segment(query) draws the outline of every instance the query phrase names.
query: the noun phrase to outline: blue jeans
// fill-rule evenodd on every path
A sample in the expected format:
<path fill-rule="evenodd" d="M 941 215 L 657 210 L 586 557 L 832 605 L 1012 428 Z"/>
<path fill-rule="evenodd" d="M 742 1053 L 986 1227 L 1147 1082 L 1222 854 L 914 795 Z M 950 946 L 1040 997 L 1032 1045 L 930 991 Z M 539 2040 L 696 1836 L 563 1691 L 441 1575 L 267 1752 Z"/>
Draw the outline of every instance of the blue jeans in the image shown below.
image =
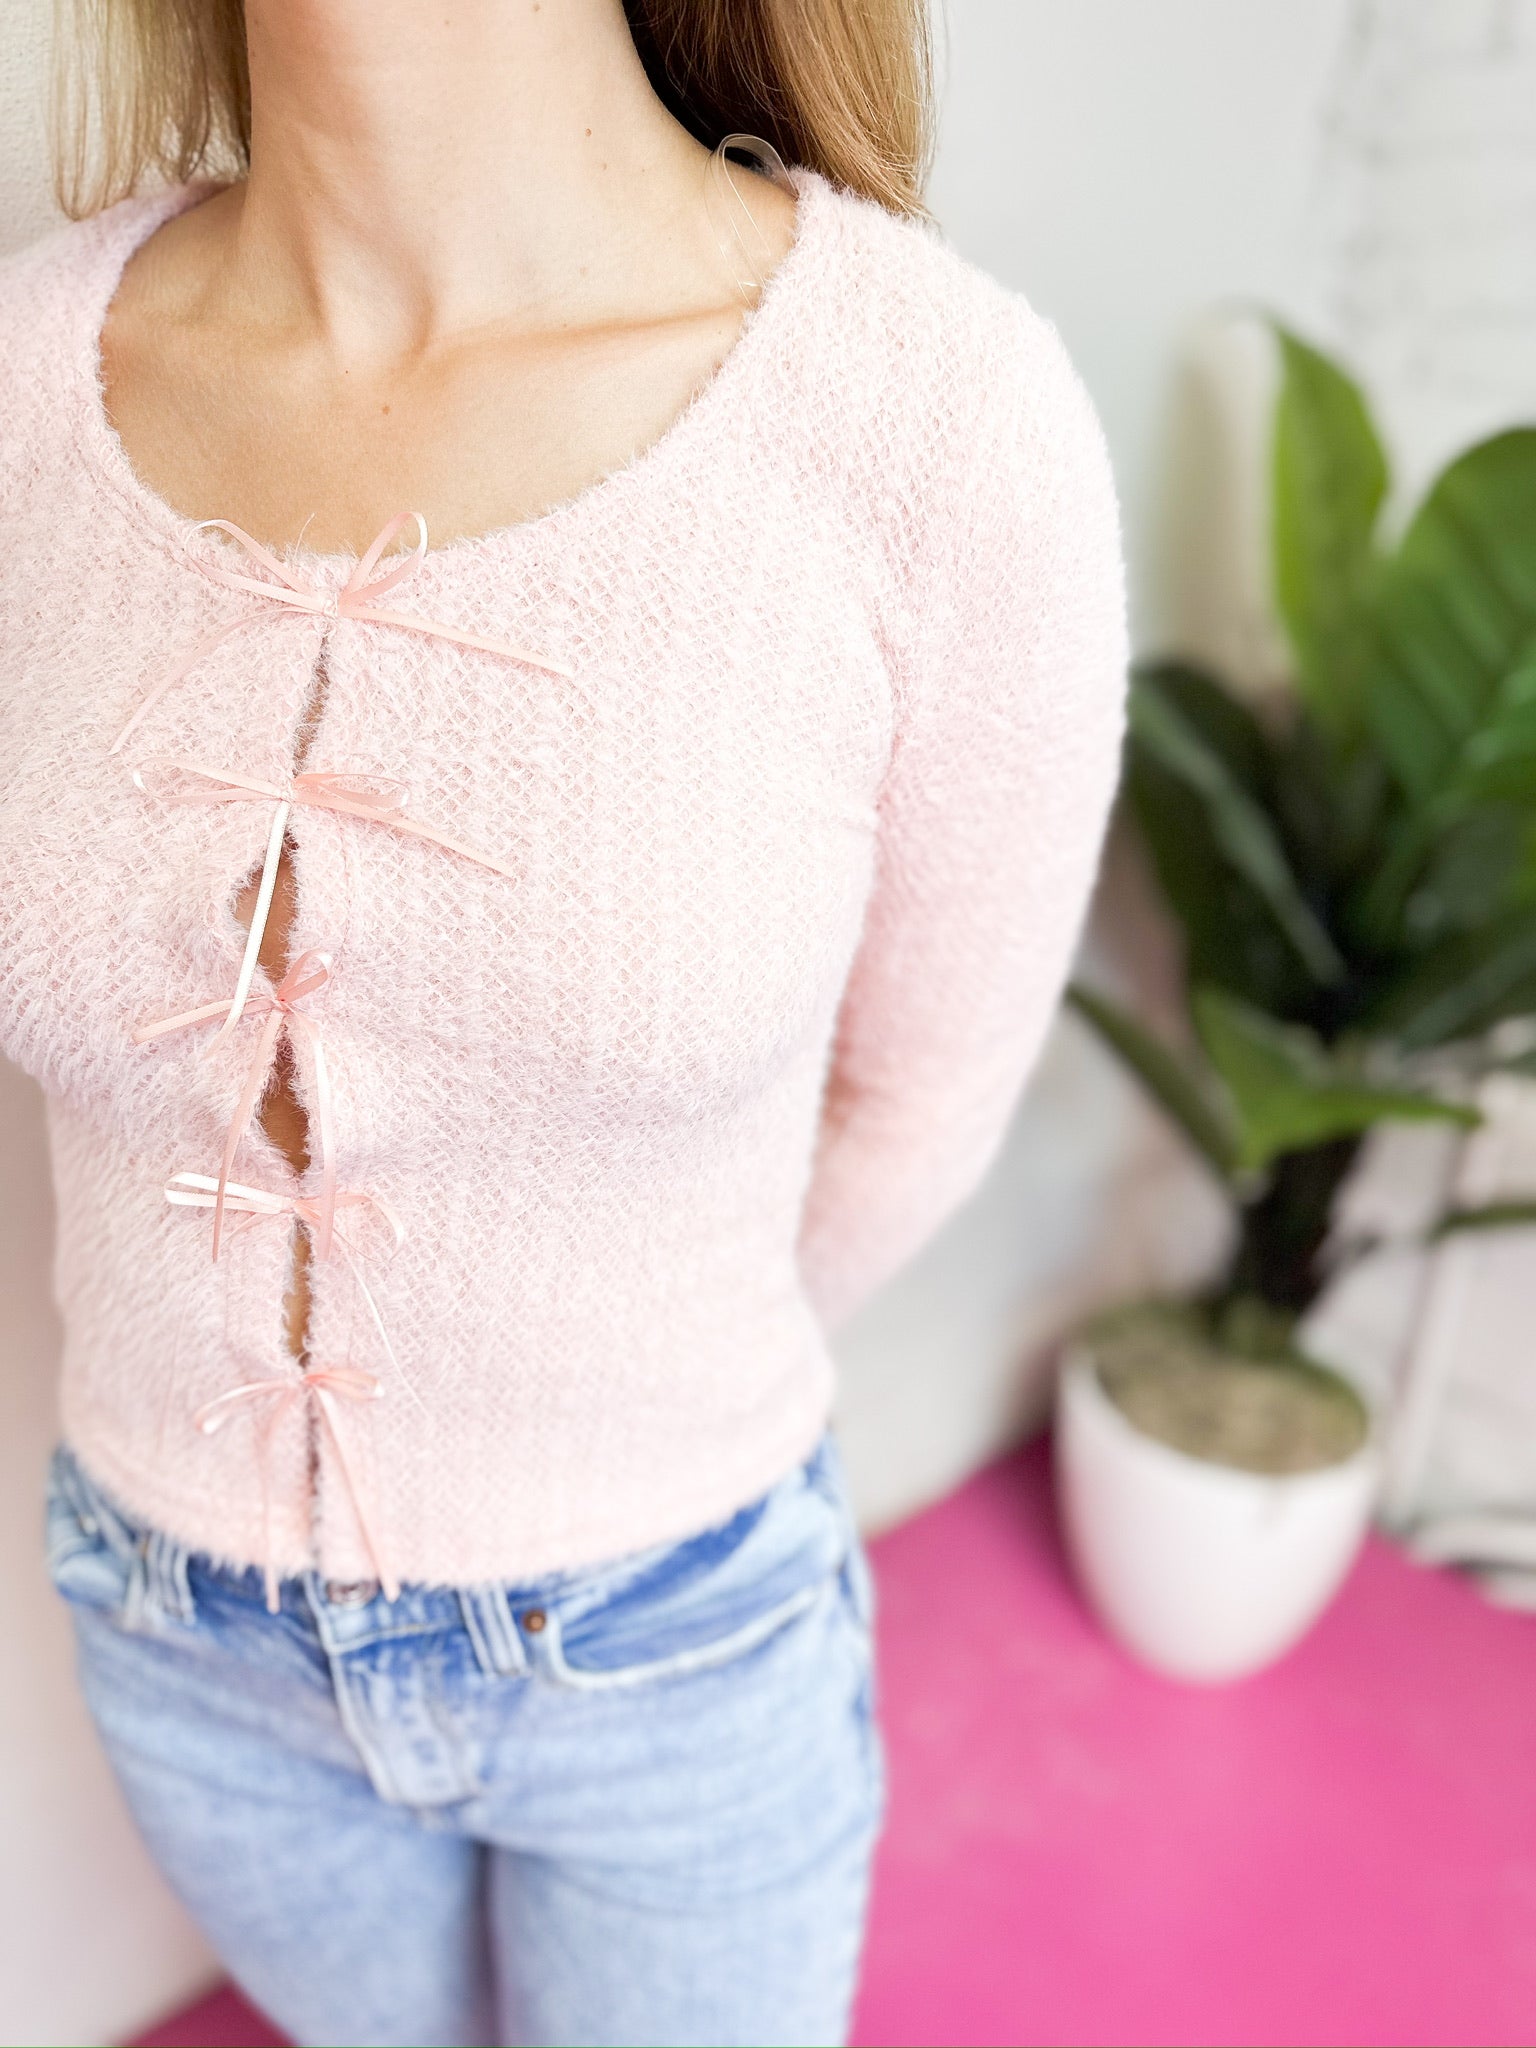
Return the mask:
<path fill-rule="evenodd" d="M 844 2041 L 864 1926 L 870 1859 L 884 1808 L 884 1765 L 873 1713 L 870 1580 L 830 1435 L 804 1465 L 722 1526 L 596 1567 L 486 1588 L 408 1585 L 391 1605 L 371 1582 L 345 1586 L 308 1574 L 283 1580 L 279 1613 L 267 1612 L 259 1570 L 221 1567 L 124 1515 L 61 1444 L 49 1470 L 49 1572 L 72 1611 L 83 1692 L 151 1854 L 242 1988 L 298 2042 L 320 2044 L 835 2044 Z"/>

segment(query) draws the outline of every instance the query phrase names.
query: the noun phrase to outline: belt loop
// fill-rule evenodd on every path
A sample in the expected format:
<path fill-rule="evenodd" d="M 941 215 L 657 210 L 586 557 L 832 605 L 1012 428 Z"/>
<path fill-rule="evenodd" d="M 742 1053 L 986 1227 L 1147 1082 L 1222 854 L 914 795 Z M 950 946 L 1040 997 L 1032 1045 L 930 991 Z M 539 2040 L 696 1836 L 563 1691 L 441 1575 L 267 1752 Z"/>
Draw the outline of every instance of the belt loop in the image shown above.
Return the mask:
<path fill-rule="evenodd" d="M 527 1674 L 530 1665 L 513 1619 L 504 1587 L 499 1584 L 486 1586 L 463 1586 L 457 1590 L 465 1627 L 482 1670 L 491 1675 Z"/>
<path fill-rule="evenodd" d="M 193 1625 L 196 1620 L 196 1611 L 188 1575 L 189 1553 L 185 1545 L 157 1530 L 151 1534 L 146 1556 L 146 1567 L 150 1604 L 173 1620 L 183 1625 Z"/>
<path fill-rule="evenodd" d="M 188 1577 L 188 1551 L 183 1544 L 155 1529 L 143 1529 L 134 1538 L 129 1577 L 121 1613 L 123 1626 L 130 1631 L 152 1631 L 168 1620 L 187 1627 L 196 1623 L 196 1611 Z"/>
<path fill-rule="evenodd" d="M 60 1460 L 60 1476 L 81 1523 L 127 1563 L 128 1575 L 120 1612 L 124 1627 L 132 1630 L 151 1628 L 167 1618 L 185 1626 L 196 1624 L 196 1611 L 188 1576 L 189 1552 L 184 1545 L 160 1531 L 129 1520 L 87 1472 L 67 1443 Z"/>

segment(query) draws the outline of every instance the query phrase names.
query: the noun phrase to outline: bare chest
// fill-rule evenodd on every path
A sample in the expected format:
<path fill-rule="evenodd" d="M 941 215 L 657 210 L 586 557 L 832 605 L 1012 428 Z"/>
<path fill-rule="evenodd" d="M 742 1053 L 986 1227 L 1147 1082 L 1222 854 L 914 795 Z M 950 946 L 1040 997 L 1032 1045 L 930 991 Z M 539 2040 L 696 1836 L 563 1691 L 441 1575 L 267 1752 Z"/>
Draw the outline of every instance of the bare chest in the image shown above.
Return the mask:
<path fill-rule="evenodd" d="M 389 517 L 406 505 L 424 512 L 435 546 L 534 519 L 612 473 L 662 437 L 718 369 L 740 332 L 741 308 L 721 308 L 632 325 L 472 338 L 410 364 L 338 366 L 312 343 L 259 342 L 193 324 L 157 321 L 152 332 L 132 314 L 108 323 L 101 345 L 105 405 L 131 466 L 151 489 L 186 517 L 230 519 L 270 544 L 302 543 L 321 552 L 361 550 Z"/>

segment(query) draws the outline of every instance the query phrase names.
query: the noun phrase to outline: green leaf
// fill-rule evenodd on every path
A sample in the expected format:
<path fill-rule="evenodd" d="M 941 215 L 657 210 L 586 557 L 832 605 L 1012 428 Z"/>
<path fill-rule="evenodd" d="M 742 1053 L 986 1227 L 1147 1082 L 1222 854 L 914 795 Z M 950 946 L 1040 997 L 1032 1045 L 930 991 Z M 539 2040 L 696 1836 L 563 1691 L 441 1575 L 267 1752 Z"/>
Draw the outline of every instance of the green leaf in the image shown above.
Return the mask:
<path fill-rule="evenodd" d="M 1348 737 L 1359 728 L 1362 687 L 1371 646 L 1367 600 L 1374 564 L 1374 535 L 1388 480 L 1388 465 L 1360 389 L 1337 365 L 1276 322 L 1283 375 L 1275 415 L 1272 449 L 1272 540 L 1276 599 L 1297 664 L 1299 691 L 1315 715 L 1335 736 Z"/>
<path fill-rule="evenodd" d="M 1427 950 L 1405 973 L 1390 983 L 1366 1016 L 1369 1027 L 1413 1052 L 1480 1033 L 1503 1018 L 1536 1010 L 1536 912 L 1524 907 L 1499 917 L 1480 929 L 1455 936 Z"/>
<path fill-rule="evenodd" d="M 1332 902 L 1373 856 L 1385 819 L 1400 800 L 1376 752 L 1364 746 L 1344 754 L 1329 742 L 1316 720 L 1304 713 L 1291 719 L 1273 737 L 1270 756 L 1272 789 L 1268 804 L 1298 880 L 1311 899 Z"/>
<path fill-rule="evenodd" d="M 1465 749 L 1492 714 L 1519 707 L 1499 695 L 1536 642 L 1536 428 L 1521 428 L 1479 443 L 1448 466 L 1434 483 L 1378 581 L 1375 600 L 1376 644 L 1366 688 L 1369 725 L 1411 804 L 1433 803 L 1460 775 Z"/>
<path fill-rule="evenodd" d="M 1341 915 L 1344 929 L 1375 951 L 1423 942 L 1424 923 L 1412 906 L 1431 879 L 1440 844 L 1492 805 L 1536 814 L 1536 429 L 1522 429 L 1479 444 L 1452 463 L 1435 482 L 1376 585 L 1376 646 L 1365 690 L 1369 731 L 1400 792 L 1398 813 L 1383 833 L 1381 852 Z M 1499 888 L 1487 896 L 1484 922 L 1503 915 L 1517 891 Z"/>
<path fill-rule="evenodd" d="M 1511 805 L 1490 804 L 1462 816 L 1440 838 L 1403 908 L 1404 937 L 1419 950 L 1455 934 L 1483 930 L 1501 909 L 1514 906 L 1526 875 L 1531 825 L 1530 817 Z"/>
<path fill-rule="evenodd" d="M 1143 677 L 1132 687 L 1129 718 L 1132 747 L 1148 755 L 1200 800 L 1221 853 L 1260 897 L 1313 979 L 1326 987 L 1343 979 L 1346 966 L 1327 930 L 1307 902 L 1289 866 L 1279 835 L 1264 809 L 1234 775 L 1226 761 L 1151 677 Z"/>
<path fill-rule="evenodd" d="M 1258 802 L 1264 803 L 1272 780 L 1270 739 L 1253 713 L 1216 675 L 1192 663 L 1180 660 L 1156 659 L 1135 662 L 1132 671 L 1133 687 L 1154 689 L 1221 759 L 1233 778 Z"/>
<path fill-rule="evenodd" d="M 1224 1182 L 1236 1161 L 1237 1136 L 1218 1097 L 1204 1078 L 1172 1048 L 1109 999 L 1075 982 L 1067 990 L 1067 999 L 1129 1067 Z"/>
<path fill-rule="evenodd" d="M 1124 794 L 1155 865 L 1158 881 L 1185 935 L 1188 976 L 1214 982 L 1282 1015 L 1310 1011 L 1317 989 L 1267 903 L 1225 856 L 1203 803 L 1191 801 L 1187 784 L 1164 768 L 1148 749 L 1132 743 L 1127 754 Z M 1156 688 L 1194 726 L 1248 793 L 1263 805 L 1271 777 L 1269 740 L 1245 705 L 1233 698 L 1216 678 L 1186 663 L 1156 662 L 1137 666 L 1135 685 Z"/>
<path fill-rule="evenodd" d="M 1485 714 L 1463 740 L 1444 801 L 1448 810 L 1466 810 L 1491 801 L 1508 800 L 1530 808 L 1536 801 L 1536 644 L 1526 645 L 1514 667 L 1501 678 Z"/>
<path fill-rule="evenodd" d="M 1160 887 L 1183 931 L 1186 978 L 1212 982 L 1279 1014 L 1309 1014 L 1317 995 L 1317 985 L 1304 969 L 1265 902 L 1226 860 L 1202 806 L 1191 800 L 1186 785 L 1166 771 L 1142 749 L 1130 749 L 1123 791 L 1152 858 Z"/>
<path fill-rule="evenodd" d="M 1355 1074 L 1309 1030 L 1281 1023 L 1217 990 L 1204 987 L 1194 992 L 1191 1005 L 1201 1042 L 1232 1099 L 1240 1131 L 1238 1167 L 1258 1171 L 1283 1153 L 1307 1150 L 1389 1120 L 1445 1120 L 1471 1126 L 1480 1120 L 1476 1112 L 1413 1089 L 1372 1085 Z"/>

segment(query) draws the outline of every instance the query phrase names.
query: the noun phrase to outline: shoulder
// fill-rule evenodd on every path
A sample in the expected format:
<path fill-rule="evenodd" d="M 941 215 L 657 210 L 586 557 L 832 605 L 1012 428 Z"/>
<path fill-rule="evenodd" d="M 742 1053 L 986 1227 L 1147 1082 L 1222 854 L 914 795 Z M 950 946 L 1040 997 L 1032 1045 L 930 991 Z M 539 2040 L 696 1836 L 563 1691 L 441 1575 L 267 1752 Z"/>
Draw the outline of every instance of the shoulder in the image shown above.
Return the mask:
<path fill-rule="evenodd" d="M 0 258 L 0 373 L 8 378 L 39 366 L 67 320 L 102 242 L 105 215 L 61 223 L 28 244 Z"/>
<path fill-rule="evenodd" d="M 185 203 L 185 188 L 171 187 L 127 198 L 87 218 L 63 222 L 0 261 L 0 447 L 11 448 L 19 418 L 67 402 L 80 388 L 81 371 L 93 376 L 96 333 L 127 255 L 166 215 Z"/>
<path fill-rule="evenodd" d="M 1037 311 L 1029 299 L 957 252 L 932 223 L 897 217 L 874 203 L 823 183 L 815 198 L 823 215 L 821 289 L 836 311 L 836 329 L 852 343 L 870 350 L 872 374 L 895 397 L 917 407 L 939 404 L 943 412 L 1045 407 L 1086 394 L 1054 323 Z"/>
<path fill-rule="evenodd" d="M 49 473 L 56 463 L 56 445 L 65 428 L 69 394 L 78 366 L 78 308 L 101 241 L 101 217 L 61 224 L 27 245 L 0 258 L 0 496 L 8 515 L 15 511 L 15 492 Z"/>
<path fill-rule="evenodd" d="M 82 220 L 65 222 L 0 260 L 0 480 L 12 485 L 49 468 L 55 439 L 66 430 L 69 406 L 78 386 L 87 299 L 106 239 L 116 223 L 105 213 Z"/>
<path fill-rule="evenodd" d="M 1025 297 L 959 254 L 931 224 L 904 219 L 822 180 L 810 185 L 817 239 L 817 375 L 827 393 L 843 393 L 850 482 L 863 481 L 876 517 L 882 501 L 894 508 L 908 534 L 924 528 L 940 553 L 984 518 L 1000 517 L 1016 532 L 1050 523 L 1070 505 L 1088 504 L 1112 525 L 1117 513 L 1108 453 L 1095 405 L 1056 327 Z"/>
<path fill-rule="evenodd" d="M 129 197 L 84 219 L 64 221 L 26 245 L 0 258 L 0 501 L 10 517 L 23 497 L 54 474 L 58 447 L 73 435 L 99 377 L 98 332 L 129 254 L 165 219 L 197 195 L 197 185 L 172 185 Z"/>
<path fill-rule="evenodd" d="M 57 340 L 59 327 L 76 324 L 115 244 L 122 243 L 164 210 L 162 194 L 132 197 L 87 218 L 63 221 L 31 242 L 0 257 L 0 337 L 6 364 L 31 358 Z"/>
<path fill-rule="evenodd" d="M 943 364 L 979 371 L 1055 333 L 1024 297 L 954 250 L 936 223 L 897 216 L 879 205 L 818 178 L 810 186 L 824 294 L 861 332 L 882 331 L 889 337 L 891 362 L 930 380 Z"/>

